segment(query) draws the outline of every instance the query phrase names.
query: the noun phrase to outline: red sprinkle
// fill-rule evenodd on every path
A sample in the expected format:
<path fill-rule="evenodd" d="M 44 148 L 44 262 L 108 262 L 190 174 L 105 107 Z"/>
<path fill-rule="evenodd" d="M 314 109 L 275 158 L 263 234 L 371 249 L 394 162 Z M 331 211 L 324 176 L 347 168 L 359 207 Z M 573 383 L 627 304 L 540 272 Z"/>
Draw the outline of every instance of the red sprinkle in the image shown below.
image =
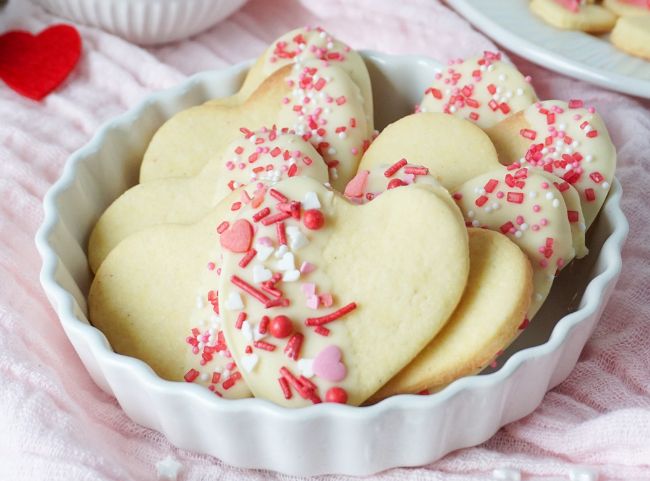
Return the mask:
<path fill-rule="evenodd" d="M 321 326 L 328 323 L 336 320 L 342 317 L 357 308 L 356 302 L 352 302 L 341 308 L 327 315 L 319 317 L 313 318 L 309 318 L 304 322 L 308 326 Z"/>
<path fill-rule="evenodd" d="M 384 176 L 388 178 L 393 176 L 396 173 L 403 167 L 407 165 L 407 161 L 404 157 L 391 166 L 384 172 Z"/>
<path fill-rule="evenodd" d="M 270 214 L 271 210 L 267 207 L 266 207 L 254 214 L 252 218 L 254 222 L 258 222 Z"/>
<path fill-rule="evenodd" d="M 250 249 L 240 260 L 238 264 L 241 268 L 245 268 L 257 254 L 257 251 L 254 249 Z"/>
<path fill-rule="evenodd" d="M 230 389 L 237 381 L 241 379 L 242 376 L 240 372 L 235 372 L 225 381 L 223 382 L 222 387 L 226 390 Z"/>
<path fill-rule="evenodd" d="M 226 230 L 227 230 L 229 226 L 229 222 L 225 221 L 224 221 L 217 227 L 217 231 L 220 235 L 221 234 Z"/>
<path fill-rule="evenodd" d="M 269 326 L 269 331 L 272 336 L 279 339 L 284 338 L 290 335 L 293 330 L 293 327 L 291 319 L 285 315 L 279 315 L 274 317 Z"/>
<path fill-rule="evenodd" d="M 276 225 L 276 232 L 279 244 L 283 245 L 287 245 L 286 230 L 286 224 L 283 222 L 278 222 Z"/>
<path fill-rule="evenodd" d="M 407 167 L 403 170 L 406 174 L 419 175 L 428 175 L 429 173 L 429 169 L 425 167 L 417 167 L 413 166 L 411 167 Z"/>
<path fill-rule="evenodd" d="M 534 140 L 536 139 L 537 133 L 536 131 L 529 129 L 521 129 L 520 131 L 520 135 L 527 139 Z"/>
<path fill-rule="evenodd" d="M 274 223 L 283 221 L 291 217 L 291 214 L 285 212 L 281 212 L 276 214 L 266 217 L 262 219 L 262 224 L 266 226 L 274 224 Z"/>
<path fill-rule="evenodd" d="M 475 204 L 479 207 L 481 207 L 488 201 L 488 197 L 483 195 L 482 195 L 475 200 Z"/>
<path fill-rule="evenodd" d="M 235 324 L 235 328 L 237 329 L 241 329 L 244 321 L 247 319 L 247 316 L 246 312 L 240 312 L 236 320 Z"/>
<path fill-rule="evenodd" d="M 259 291 L 236 275 L 232 275 L 231 280 L 232 283 L 255 298 L 263 304 L 267 304 L 270 300 L 266 295 Z"/>
<path fill-rule="evenodd" d="M 586 188 L 588 189 L 585 189 L 585 196 L 588 202 L 589 201 L 593 201 L 597 198 L 596 197 L 594 189 L 590 188 Z"/>
<path fill-rule="evenodd" d="M 297 360 L 299 356 L 301 347 L 303 342 L 304 338 L 303 334 L 299 333 L 294 333 L 289 339 L 285 347 L 284 351 L 290 359 Z"/>
<path fill-rule="evenodd" d="M 289 385 L 286 378 L 282 377 L 281 376 L 278 380 L 279 383 L 284 396 L 284 398 L 288 400 L 292 398 L 292 393 Z"/>
<path fill-rule="evenodd" d="M 331 388 L 326 392 L 325 399 L 326 402 L 330 402 L 344 404 L 347 402 L 348 397 L 347 392 L 342 388 L 337 386 Z"/>
<path fill-rule="evenodd" d="M 269 190 L 269 193 L 272 197 L 281 202 L 288 202 L 289 199 L 281 193 L 275 189 L 274 190 L 273 188 Z"/>
<path fill-rule="evenodd" d="M 507 195 L 507 201 L 513 203 L 519 204 L 523 203 L 524 199 L 524 195 L 523 193 L 513 192 L 508 192 Z"/>
<path fill-rule="evenodd" d="M 259 340 L 254 342 L 254 347 L 260 349 L 268 351 L 273 351 L 275 350 L 277 346 L 273 344 L 263 341 Z"/>
<path fill-rule="evenodd" d="M 304 212 L 303 221 L 304 225 L 311 230 L 318 230 L 322 228 L 325 221 L 324 216 L 320 210 L 315 209 L 311 209 Z"/>
<path fill-rule="evenodd" d="M 569 108 L 572 109 L 582 108 L 584 106 L 584 102 L 583 100 L 575 99 L 571 99 L 568 103 Z"/>
<path fill-rule="evenodd" d="M 330 331 L 330 330 L 323 326 L 317 326 L 314 330 L 314 332 L 322 336 L 326 337 L 329 335 Z"/>
<path fill-rule="evenodd" d="M 184 380 L 187 382 L 193 382 L 199 375 L 200 374 L 198 370 L 194 369 L 189 369 L 184 376 Z"/>

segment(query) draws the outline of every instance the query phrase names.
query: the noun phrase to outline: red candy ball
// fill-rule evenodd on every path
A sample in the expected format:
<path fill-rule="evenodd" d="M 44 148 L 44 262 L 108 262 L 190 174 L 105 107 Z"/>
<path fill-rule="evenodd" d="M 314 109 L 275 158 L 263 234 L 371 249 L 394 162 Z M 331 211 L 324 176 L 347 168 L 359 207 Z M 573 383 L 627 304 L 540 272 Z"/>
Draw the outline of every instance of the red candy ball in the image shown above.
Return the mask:
<path fill-rule="evenodd" d="M 331 402 L 343 404 L 347 402 L 348 397 L 347 393 L 343 388 L 337 387 L 331 387 L 326 393 L 325 398 L 326 402 Z"/>
<path fill-rule="evenodd" d="M 317 230 L 323 227 L 325 221 L 324 216 L 320 210 L 315 209 L 311 209 L 304 212 L 303 217 L 303 222 L 305 226 L 309 229 L 313 230 Z"/>
<path fill-rule="evenodd" d="M 407 183 L 399 179 L 392 179 L 389 183 L 387 187 L 388 190 L 390 190 L 394 188 L 403 186 L 407 185 Z"/>
<path fill-rule="evenodd" d="M 287 316 L 283 315 L 278 315 L 272 319 L 269 326 L 269 330 L 272 336 L 276 338 L 285 338 L 290 335 L 293 329 L 292 322 Z"/>

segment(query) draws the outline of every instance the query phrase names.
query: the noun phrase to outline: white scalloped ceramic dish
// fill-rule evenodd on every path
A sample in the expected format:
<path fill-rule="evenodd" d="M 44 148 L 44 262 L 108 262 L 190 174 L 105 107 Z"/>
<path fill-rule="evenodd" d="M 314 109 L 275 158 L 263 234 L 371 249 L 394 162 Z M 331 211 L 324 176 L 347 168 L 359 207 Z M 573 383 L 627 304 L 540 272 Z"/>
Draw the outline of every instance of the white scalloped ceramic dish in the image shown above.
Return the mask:
<path fill-rule="evenodd" d="M 606 88 L 628 94 L 650 98 L 650 62 L 627 54 L 616 48 L 607 40 L 606 35 L 602 38 L 577 31 L 560 30 L 547 24 L 533 14 L 528 7 L 529 0 L 502 0 L 487 2 L 483 0 L 445 0 L 448 4 L 480 30 L 506 48 L 542 66 L 572 77 L 587 81 Z"/>
<path fill-rule="evenodd" d="M 213 455 L 238 467 L 263 468 L 301 476 L 335 472 L 361 476 L 397 466 L 423 465 L 436 460 L 452 450 L 481 443 L 491 437 L 501 426 L 527 415 L 537 407 L 546 392 L 568 376 L 597 321 L 621 270 L 621 248 L 629 227 L 619 205 L 621 188 L 617 180 L 588 238 L 592 254 L 563 270 L 548 302 L 529 327 L 501 359 L 506 363 L 494 373 L 460 379 L 440 392 L 429 396 L 399 395 L 370 407 L 359 408 L 328 403 L 292 411 L 258 399 L 228 401 L 217 398 L 199 385 L 162 381 L 144 362 L 114 353 L 102 333 L 88 323 L 85 297 L 91 280 L 85 252 L 88 235 L 99 215 L 121 193 L 136 182 L 141 156 L 155 130 L 176 111 L 237 90 L 249 64 L 243 64 L 220 71 L 200 73 L 174 89 L 154 94 L 142 104 L 103 126 L 90 143 L 69 157 L 62 176 L 44 198 L 45 218 L 35 240 L 43 261 L 41 281 L 65 331 L 93 379 L 105 391 L 115 396 L 127 414 L 136 422 L 164 433 L 176 446 Z M 432 76 L 437 63 L 423 58 L 363 52 L 372 78 L 375 93 L 378 128 L 410 112 Z"/>
<path fill-rule="evenodd" d="M 33 0 L 55 14 L 88 25 L 101 28 L 138 44 L 147 45 L 161 44 L 185 38 L 207 29 L 229 16 L 242 6 L 247 0 Z"/>

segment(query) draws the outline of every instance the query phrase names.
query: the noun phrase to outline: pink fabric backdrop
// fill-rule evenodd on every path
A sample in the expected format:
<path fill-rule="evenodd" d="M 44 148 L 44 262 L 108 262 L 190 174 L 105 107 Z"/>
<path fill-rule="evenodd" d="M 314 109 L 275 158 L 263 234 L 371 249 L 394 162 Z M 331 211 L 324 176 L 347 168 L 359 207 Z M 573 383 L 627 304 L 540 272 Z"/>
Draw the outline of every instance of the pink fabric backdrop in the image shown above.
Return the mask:
<path fill-rule="evenodd" d="M 305 24 L 319 24 L 356 48 L 370 48 L 387 52 L 423 54 L 442 60 L 475 54 L 494 45 L 458 16 L 434 0 L 401 1 L 379 0 L 304 2 L 252 0 L 243 10 L 209 31 L 188 41 L 145 50 L 99 30 L 79 27 L 85 43 L 82 61 L 65 85 L 40 104 L 24 99 L 0 84 L 0 412 L 0 480 L 89 480 L 142 481 L 156 478 L 155 463 L 170 454 L 184 465 L 182 480 L 226 479 L 295 479 L 273 473 L 237 470 L 215 459 L 176 449 L 161 435 L 130 422 L 114 400 L 93 384 L 66 338 L 38 283 L 39 259 L 32 239 L 42 219 L 42 197 L 61 172 L 67 156 L 86 142 L 101 123 L 135 105 L 152 91 L 172 86 L 196 71 L 217 68 L 258 55 L 269 41 L 288 29 Z M 522 471 L 526 480 L 568 479 L 572 465 L 594 466 L 602 479 L 632 480 L 650 479 L 650 217 L 646 192 L 650 184 L 650 104 L 557 75 L 514 57 L 520 69 L 532 75 L 541 98 L 583 97 L 603 114 L 619 151 L 618 176 L 625 190 L 623 205 L 631 225 L 621 279 L 597 328 L 570 377 L 546 396 L 542 405 L 533 414 L 500 430 L 491 440 L 477 447 L 458 451 L 429 466 L 417 469 L 394 469 L 376 477 L 383 480 L 491 480 L 493 468 L 513 467 Z M 36 31 L 61 20 L 30 6 L 27 17 L 13 21 L 13 26 Z"/>

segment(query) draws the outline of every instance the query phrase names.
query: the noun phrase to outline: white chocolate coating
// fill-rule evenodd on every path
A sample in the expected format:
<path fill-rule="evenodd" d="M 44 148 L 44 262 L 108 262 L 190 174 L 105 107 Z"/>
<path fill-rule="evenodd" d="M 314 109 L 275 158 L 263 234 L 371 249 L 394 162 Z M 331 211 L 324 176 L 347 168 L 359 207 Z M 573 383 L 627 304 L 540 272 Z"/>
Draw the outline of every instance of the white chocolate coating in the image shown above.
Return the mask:
<path fill-rule="evenodd" d="M 322 62 L 313 60 L 293 66 L 292 73 L 286 80 L 292 94 L 282 99 L 282 107 L 278 116 L 278 125 L 289 128 L 310 142 L 323 157 L 330 168 L 330 179 L 333 186 L 340 191 L 355 174 L 363 153 L 370 143 L 371 139 L 363 108 L 359 88 L 342 69 L 333 65 L 323 67 Z"/>
<path fill-rule="evenodd" d="M 373 103 L 371 83 L 367 69 L 363 60 L 357 52 L 319 27 L 303 27 L 286 33 L 273 42 L 264 54 L 261 69 L 266 78 L 283 66 L 293 63 L 300 65 L 313 60 L 320 60 L 323 66 L 334 65 L 344 70 L 359 88 L 366 119 L 370 135 L 373 129 Z"/>
<path fill-rule="evenodd" d="M 461 210 L 468 226 L 475 227 L 483 227 L 504 233 L 523 250 L 530 259 L 534 274 L 533 281 L 534 286 L 533 297 L 528 313 L 529 319 L 533 317 L 549 293 L 555 273 L 575 257 L 572 239 L 572 234 L 567 215 L 567 208 L 559 191 L 544 177 L 523 167 L 512 166 L 489 172 L 469 181 L 458 189 L 453 196 Z"/>
<path fill-rule="evenodd" d="M 536 95 L 531 85 L 515 67 L 500 60 L 500 54 L 487 52 L 481 57 L 452 62 L 437 73 L 430 87 L 426 90 L 417 110 L 423 112 L 443 112 L 459 116 L 475 123 L 482 128 L 489 128 L 511 115 L 526 108 L 536 100 Z"/>

